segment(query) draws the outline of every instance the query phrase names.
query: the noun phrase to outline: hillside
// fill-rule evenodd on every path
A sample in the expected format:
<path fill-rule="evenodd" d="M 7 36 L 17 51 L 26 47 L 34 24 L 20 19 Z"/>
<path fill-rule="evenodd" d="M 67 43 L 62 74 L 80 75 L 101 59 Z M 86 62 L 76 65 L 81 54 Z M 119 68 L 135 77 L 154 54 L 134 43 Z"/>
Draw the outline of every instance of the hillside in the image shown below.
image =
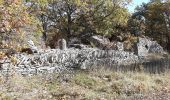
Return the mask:
<path fill-rule="evenodd" d="M 143 3 L 139 6 L 137 6 L 134 13 L 130 13 L 128 10 L 128 6 L 132 5 L 133 0 L 0 0 L 0 100 L 170 100 L 170 0 L 151 0 L 147 3 Z"/>
<path fill-rule="evenodd" d="M 90 71 L 77 71 L 73 73 L 51 74 L 34 76 L 32 77 L 24 77 L 16 75 L 14 75 L 10 77 L 1 77 L 0 80 L 0 86 L 1 90 L 0 95 L 0 99 L 5 100 L 12 100 L 14 99 L 21 100 L 25 99 L 30 100 L 40 100 L 44 99 L 51 100 L 101 100 L 155 100 L 169 100 L 170 98 L 170 86 L 169 73 L 161 74 L 158 75 L 145 73 L 139 73 L 125 72 L 127 73 L 119 72 L 115 72 L 109 69 L 106 70 L 105 68 L 101 68 L 96 70 Z"/>

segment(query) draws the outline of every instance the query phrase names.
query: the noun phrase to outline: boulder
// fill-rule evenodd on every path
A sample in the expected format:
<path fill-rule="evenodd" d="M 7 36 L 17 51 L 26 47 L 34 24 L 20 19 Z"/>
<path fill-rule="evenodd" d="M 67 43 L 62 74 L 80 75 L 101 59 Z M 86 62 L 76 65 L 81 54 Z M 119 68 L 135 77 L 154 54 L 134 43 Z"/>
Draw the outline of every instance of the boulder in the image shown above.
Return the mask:
<path fill-rule="evenodd" d="M 108 49 L 114 49 L 115 48 L 115 44 L 110 42 L 110 40 L 104 37 L 99 35 L 94 35 L 96 36 L 92 36 L 89 40 L 92 45 L 100 49 L 105 49 L 103 50 Z"/>

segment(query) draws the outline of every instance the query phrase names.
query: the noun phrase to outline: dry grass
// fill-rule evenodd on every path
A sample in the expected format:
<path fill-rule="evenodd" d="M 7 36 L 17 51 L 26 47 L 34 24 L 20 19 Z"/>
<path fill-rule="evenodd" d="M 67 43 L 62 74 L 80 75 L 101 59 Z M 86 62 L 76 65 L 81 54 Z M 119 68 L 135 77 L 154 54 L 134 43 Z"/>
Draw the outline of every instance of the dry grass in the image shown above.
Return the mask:
<path fill-rule="evenodd" d="M 66 81 L 59 81 L 63 77 L 56 74 L 39 76 L 23 77 L 18 75 L 14 75 L 10 76 L 7 80 L 5 77 L 1 76 L 0 79 L 0 99 L 5 100 L 11 100 L 15 99 L 20 100 L 43 100 L 41 99 L 50 100 L 104 100 L 116 100 L 114 99 L 123 100 L 137 100 L 135 99 L 142 100 L 169 100 L 170 98 L 170 74 L 168 73 L 161 74 L 157 75 L 155 74 L 139 73 L 125 72 L 127 73 L 118 72 L 114 72 L 110 70 L 105 70 L 101 68 L 100 70 L 95 70 L 87 72 L 81 71 L 76 72 L 73 77 Z"/>

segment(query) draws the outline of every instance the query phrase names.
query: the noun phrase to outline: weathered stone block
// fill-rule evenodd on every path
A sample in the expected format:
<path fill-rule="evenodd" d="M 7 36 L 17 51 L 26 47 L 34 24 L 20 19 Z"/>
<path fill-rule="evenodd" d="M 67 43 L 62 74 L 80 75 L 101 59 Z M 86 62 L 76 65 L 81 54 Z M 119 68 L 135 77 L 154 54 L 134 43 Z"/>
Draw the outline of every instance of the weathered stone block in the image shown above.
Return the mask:
<path fill-rule="evenodd" d="M 64 50 L 68 49 L 67 48 L 67 44 L 65 39 L 61 39 L 58 41 L 59 49 Z"/>

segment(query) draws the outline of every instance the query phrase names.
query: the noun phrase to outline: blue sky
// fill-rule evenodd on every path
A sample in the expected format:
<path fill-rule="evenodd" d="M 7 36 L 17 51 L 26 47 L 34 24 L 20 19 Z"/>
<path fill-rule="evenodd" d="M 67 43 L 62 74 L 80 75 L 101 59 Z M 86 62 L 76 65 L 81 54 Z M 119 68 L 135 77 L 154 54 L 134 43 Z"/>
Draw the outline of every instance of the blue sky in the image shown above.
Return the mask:
<path fill-rule="evenodd" d="M 129 5 L 128 8 L 130 12 L 134 12 L 134 8 L 135 9 L 137 5 L 141 5 L 144 1 L 146 3 L 150 1 L 151 0 L 131 0 L 133 1 L 132 4 Z"/>

